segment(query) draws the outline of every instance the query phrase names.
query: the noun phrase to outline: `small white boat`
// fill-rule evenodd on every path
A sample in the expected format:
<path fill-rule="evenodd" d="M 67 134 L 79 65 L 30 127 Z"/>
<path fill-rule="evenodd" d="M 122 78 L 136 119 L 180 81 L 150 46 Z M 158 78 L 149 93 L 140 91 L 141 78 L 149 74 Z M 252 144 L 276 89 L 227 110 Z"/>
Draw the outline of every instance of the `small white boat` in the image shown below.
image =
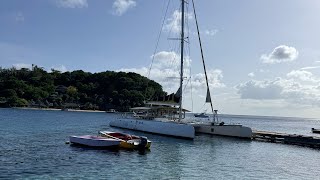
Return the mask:
<path fill-rule="evenodd" d="M 312 128 L 312 133 L 316 133 L 320 134 L 320 129 L 318 129 Z"/>
<path fill-rule="evenodd" d="M 82 136 L 71 136 L 69 137 L 70 143 L 86 146 L 95 147 L 105 147 L 103 148 L 110 147 L 119 146 L 121 141 L 113 138 L 109 138 L 98 136 L 88 135 L 84 135 Z"/>
<path fill-rule="evenodd" d="M 116 113 L 116 110 L 114 109 L 110 109 L 105 112 L 107 113 Z"/>
<path fill-rule="evenodd" d="M 194 114 L 195 117 L 202 118 L 208 118 L 209 116 L 204 113 L 199 113 L 201 114 Z"/>

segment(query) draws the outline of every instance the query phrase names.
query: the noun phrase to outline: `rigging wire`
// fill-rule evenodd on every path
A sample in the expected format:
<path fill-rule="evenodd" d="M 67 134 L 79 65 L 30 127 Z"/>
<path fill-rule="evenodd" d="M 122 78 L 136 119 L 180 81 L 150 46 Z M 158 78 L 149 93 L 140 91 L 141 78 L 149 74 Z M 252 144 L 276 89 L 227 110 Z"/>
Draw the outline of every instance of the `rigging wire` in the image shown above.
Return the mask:
<path fill-rule="evenodd" d="M 194 2 L 194 0 L 192 0 L 194 14 L 197 30 L 199 43 L 201 54 L 203 65 L 206 81 L 207 89 L 207 91 L 208 95 L 209 93 L 210 99 L 210 103 L 212 112 L 214 115 L 214 112 L 211 98 L 209 86 L 208 81 L 206 70 L 206 66 L 205 65 L 203 52 L 202 47 L 200 35 L 198 24 L 196 13 Z"/>
<path fill-rule="evenodd" d="M 157 40 L 152 59 L 150 66 L 148 70 L 147 77 L 150 78 L 151 71 L 153 67 L 155 59 L 155 55 L 158 49 L 160 41 L 161 36 L 165 27 L 170 7 L 171 0 L 168 0 L 165 11 L 165 14 L 162 20 L 161 27 L 161 28 L 157 37 Z M 188 57 L 190 57 L 190 46 L 188 42 L 190 33 L 188 17 L 184 19 L 187 26 L 188 31 L 186 32 L 188 33 L 187 36 L 188 41 L 187 42 L 188 46 L 184 48 L 188 53 Z M 169 46 L 171 46 L 170 51 L 173 52 L 178 52 L 179 50 L 177 49 L 181 49 L 180 43 L 169 43 Z M 167 65 L 172 66 L 176 65 L 177 57 L 175 53 L 174 53 L 175 55 Z M 166 38 L 170 39 L 169 36 L 177 33 L 172 29 L 174 28 L 172 25 L 168 31 L 168 37 Z M 185 3 L 187 4 L 187 11 L 188 13 L 185 15 L 189 16 L 189 7 L 189 3 Z M 188 81 L 188 82 L 191 81 L 191 65 L 190 67 L 190 77 Z M 169 72 L 165 71 L 163 72 L 168 76 L 170 75 Z M 181 12 L 181 8 L 179 5 L 178 12 Z M 191 98 L 192 100 L 192 111 L 193 109 L 193 98 Z M 176 10 L 171 9 L 174 13 Z M 151 94 L 151 97 L 147 97 L 150 98 L 153 96 Z M 178 70 L 178 68 L 176 72 L 180 71 Z M 186 86 L 188 83 L 185 84 L 185 85 Z M 148 89 L 148 85 L 147 83 L 147 87 Z M 186 87 L 182 88 L 185 89 Z M 169 41 L 168 41 L 166 42 L 171 42 Z M 192 95 L 192 90 L 191 93 Z"/>
<path fill-rule="evenodd" d="M 167 6 L 166 7 L 165 14 L 162 21 L 161 28 L 158 35 L 156 44 L 154 52 L 152 58 L 151 65 L 150 65 L 147 77 L 149 78 L 151 69 L 152 69 L 153 61 L 154 63 L 154 57 L 156 56 L 154 56 L 158 48 L 159 43 L 162 32 L 166 18 L 169 5 L 171 0 L 168 0 Z"/>
<path fill-rule="evenodd" d="M 206 103 L 204 103 L 200 110 L 201 113 L 203 111 L 201 110 L 206 111 L 205 108 Z"/>
<path fill-rule="evenodd" d="M 170 40 L 178 40 L 180 39 L 170 37 L 171 35 L 177 33 L 173 31 L 173 29 L 174 25 L 173 25 L 171 26 L 170 27 L 170 28 L 168 32 L 167 39 Z M 179 8 L 171 7 L 172 9 L 169 11 L 174 13 L 173 14 L 174 15 L 176 14 L 174 14 L 178 8 L 178 12 L 181 12 L 181 7 L 179 4 Z M 175 47 L 177 44 L 175 43 L 172 43 L 170 44 L 171 41 L 167 41 L 170 47 L 174 46 L 172 44 L 174 44 Z M 173 18 L 177 18 L 173 16 L 172 18 L 175 19 Z"/>
<path fill-rule="evenodd" d="M 174 69 L 174 72 L 178 72 L 180 70 L 174 68 L 177 68 L 177 61 L 178 57 L 176 53 L 177 51 L 178 53 L 178 48 L 180 48 L 180 44 L 176 43 L 172 43 L 171 40 L 175 40 L 178 38 L 173 38 L 170 36 L 174 35 L 175 37 L 176 33 L 173 29 L 173 28 L 175 24 L 166 24 L 166 26 L 171 25 L 165 29 L 169 32 L 167 32 L 167 37 L 168 41 L 165 41 L 168 43 L 169 51 L 171 54 L 172 52 L 174 56 L 171 58 L 169 60 L 166 64 L 167 67 L 172 67 L 172 69 Z M 168 91 L 171 92 L 175 92 L 176 88 L 173 86 L 169 84 L 172 83 L 172 79 L 175 79 L 179 77 L 177 77 L 169 71 L 165 70 L 164 71 L 160 73 L 164 73 L 164 76 L 168 78 L 165 79 L 165 83 L 167 83 L 170 85 L 166 87 L 169 87 Z M 173 15 L 175 15 L 174 12 L 178 9 L 179 9 L 179 12 L 181 8 L 179 5 L 179 8 L 174 8 L 175 7 L 171 5 L 169 8 L 170 8 L 169 12 L 173 12 Z M 175 16 L 172 16 L 172 19 L 169 19 L 169 22 L 175 19 Z M 172 2 L 171 4 L 173 4 Z"/>
<path fill-rule="evenodd" d="M 149 80 L 150 76 L 150 73 L 154 62 L 155 54 L 157 51 L 159 44 L 160 39 L 163 29 L 164 25 L 167 15 L 168 10 L 171 0 L 168 0 L 168 1 L 165 12 L 164 16 L 162 20 L 160 31 L 159 31 L 156 44 L 153 54 L 150 66 L 147 73 L 147 77 Z M 149 81 L 147 81 L 147 84 L 145 93 L 145 97 L 146 99 L 148 86 Z M 147 98 L 149 99 L 150 98 L 154 95 L 151 95 L 152 96 Z"/>

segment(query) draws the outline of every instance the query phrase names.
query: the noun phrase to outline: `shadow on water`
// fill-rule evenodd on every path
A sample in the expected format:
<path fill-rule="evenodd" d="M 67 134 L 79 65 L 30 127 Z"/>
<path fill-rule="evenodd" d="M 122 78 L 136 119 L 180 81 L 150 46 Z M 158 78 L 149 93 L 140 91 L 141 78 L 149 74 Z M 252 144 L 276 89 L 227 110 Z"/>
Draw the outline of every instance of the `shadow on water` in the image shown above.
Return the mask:
<path fill-rule="evenodd" d="M 218 152 L 221 148 L 222 147 L 232 147 L 236 148 L 237 147 L 248 148 L 253 145 L 252 144 L 253 141 L 250 139 L 246 139 L 233 137 L 221 136 L 206 134 L 197 134 L 194 142 L 196 147 L 204 147 L 211 148 L 213 151 L 218 150 Z"/>
<path fill-rule="evenodd" d="M 198 133 L 197 132 L 196 137 L 202 138 L 201 137 L 214 139 L 221 140 L 228 142 L 232 142 L 247 143 L 251 143 L 252 141 L 252 139 L 245 138 L 241 138 L 229 136 L 221 136 L 217 135 L 205 134 Z"/>
<path fill-rule="evenodd" d="M 137 153 L 140 155 L 146 155 L 151 152 L 150 149 L 140 149 L 138 150 L 134 150 L 139 152 Z"/>
<path fill-rule="evenodd" d="M 70 146 L 71 150 L 74 151 L 78 152 L 85 151 L 95 151 L 104 153 L 111 152 L 116 153 L 114 152 L 119 152 L 120 148 L 118 146 L 108 147 L 93 147 L 87 146 L 76 144 L 71 143 Z"/>
<path fill-rule="evenodd" d="M 124 149 L 117 146 L 109 147 L 93 147 L 76 144 L 70 144 L 70 147 L 72 151 L 78 152 L 82 152 L 87 151 L 101 153 L 109 153 L 118 154 L 121 152 L 119 151 L 130 152 L 138 152 L 139 155 L 146 155 L 151 152 L 150 149 Z"/>

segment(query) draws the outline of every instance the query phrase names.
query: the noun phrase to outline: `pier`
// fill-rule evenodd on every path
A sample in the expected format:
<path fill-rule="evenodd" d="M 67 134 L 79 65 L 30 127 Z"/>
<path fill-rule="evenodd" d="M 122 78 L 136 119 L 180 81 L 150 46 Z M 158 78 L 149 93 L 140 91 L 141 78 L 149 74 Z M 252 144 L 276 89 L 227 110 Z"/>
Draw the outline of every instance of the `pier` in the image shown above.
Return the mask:
<path fill-rule="evenodd" d="M 304 146 L 314 148 L 320 148 L 320 137 L 292 134 L 281 133 L 264 131 L 253 131 L 252 139 L 254 140 L 270 142 L 275 143 L 279 143 L 295 145 Z"/>

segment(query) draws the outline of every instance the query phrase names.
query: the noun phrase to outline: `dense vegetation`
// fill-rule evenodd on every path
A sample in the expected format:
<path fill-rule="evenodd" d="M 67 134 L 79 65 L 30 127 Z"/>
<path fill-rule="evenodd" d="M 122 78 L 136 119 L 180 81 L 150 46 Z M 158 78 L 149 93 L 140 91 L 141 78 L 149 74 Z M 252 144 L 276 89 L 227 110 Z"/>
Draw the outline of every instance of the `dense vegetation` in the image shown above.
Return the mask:
<path fill-rule="evenodd" d="M 127 111 L 130 107 L 143 105 L 143 101 L 153 97 L 160 97 L 166 95 L 159 84 L 135 73 L 116 72 L 110 71 L 95 73 L 85 72 L 81 70 L 61 73 L 62 72 L 52 69 L 51 73 L 38 66 L 33 66 L 32 69 L 23 68 L 19 70 L 14 68 L 6 69 L 0 68 L 0 107 L 30 107 L 53 108 L 63 108 L 92 109 L 99 110 L 116 109 L 120 111 Z"/>

